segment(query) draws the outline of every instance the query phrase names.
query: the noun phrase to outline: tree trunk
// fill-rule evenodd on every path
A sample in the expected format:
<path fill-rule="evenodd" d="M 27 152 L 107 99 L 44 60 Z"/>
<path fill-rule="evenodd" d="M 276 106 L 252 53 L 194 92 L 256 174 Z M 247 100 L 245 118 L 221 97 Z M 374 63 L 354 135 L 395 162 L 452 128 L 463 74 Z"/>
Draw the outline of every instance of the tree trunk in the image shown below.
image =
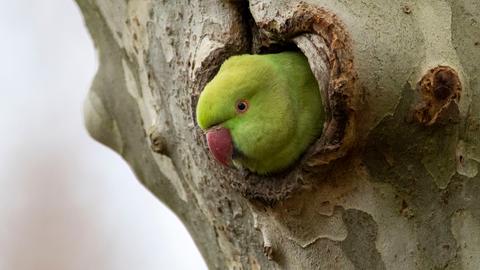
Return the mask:
<path fill-rule="evenodd" d="M 476 0 L 447 1 L 441 0 L 398 1 L 310 0 L 306 3 L 293 0 L 210 1 L 77 0 L 99 53 L 100 66 L 85 104 L 86 126 L 93 137 L 123 155 L 142 183 L 175 212 L 185 224 L 211 269 L 479 269 L 480 263 L 480 178 L 477 171 L 480 160 L 480 106 L 475 106 L 480 98 L 480 2 Z M 203 135 L 196 124 L 194 112 L 198 95 L 226 58 L 235 54 L 271 52 L 298 49 L 306 55 L 319 84 L 328 117 L 322 136 L 290 171 L 265 178 L 218 166 L 209 155 Z"/>

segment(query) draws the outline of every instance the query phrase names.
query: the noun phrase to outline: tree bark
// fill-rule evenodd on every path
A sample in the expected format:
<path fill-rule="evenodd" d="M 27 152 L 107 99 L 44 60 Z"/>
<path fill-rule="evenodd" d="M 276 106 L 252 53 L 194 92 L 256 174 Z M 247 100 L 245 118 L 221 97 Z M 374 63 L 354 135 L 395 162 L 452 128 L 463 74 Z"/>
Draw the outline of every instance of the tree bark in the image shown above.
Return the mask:
<path fill-rule="evenodd" d="M 480 98 L 480 2 L 476 0 L 448 1 L 339 1 L 311 0 L 306 2 L 282 0 L 221 1 L 77 0 L 99 53 L 100 66 L 85 104 L 86 125 L 91 135 L 123 156 L 143 184 L 178 215 L 185 224 L 211 269 L 478 269 L 480 263 L 480 177 L 477 170 L 480 159 L 480 107 L 476 106 Z M 242 173 L 216 165 L 208 153 L 204 137 L 195 121 L 194 111 L 198 95 L 226 58 L 235 54 L 272 52 L 298 49 L 306 55 L 319 84 L 328 117 L 322 136 L 292 169 L 282 174 L 265 177 Z"/>

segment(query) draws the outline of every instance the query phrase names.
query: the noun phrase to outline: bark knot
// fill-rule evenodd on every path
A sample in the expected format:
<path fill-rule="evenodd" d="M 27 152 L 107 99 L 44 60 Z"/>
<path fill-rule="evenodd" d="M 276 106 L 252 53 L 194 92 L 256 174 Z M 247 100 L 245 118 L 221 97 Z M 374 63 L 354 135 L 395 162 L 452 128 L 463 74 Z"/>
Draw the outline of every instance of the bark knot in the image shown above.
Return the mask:
<path fill-rule="evenodd" d="M 462 87 L 458 74 L 453 68 L 446 66 L 438 66 L 431 69 L 421 78 L 417 85 L 417 90 L 421 96 L 421 100 L 416 106 L 414 113 L 415 117 L 418 122 L 427 126 L 435 124 L 445 124 L 458 121 L 459 113 L 458 103 L 460 99 Z"/>
<path fill-rule="evenodd" d="M 149 132 L 149 137 L 151 150 L 156 153 L 162 154 L 166 154 L 167 150 L 166 147 L 166 143 L 165 139 L 160 132 L 156 129 L 151 129 Z"/>

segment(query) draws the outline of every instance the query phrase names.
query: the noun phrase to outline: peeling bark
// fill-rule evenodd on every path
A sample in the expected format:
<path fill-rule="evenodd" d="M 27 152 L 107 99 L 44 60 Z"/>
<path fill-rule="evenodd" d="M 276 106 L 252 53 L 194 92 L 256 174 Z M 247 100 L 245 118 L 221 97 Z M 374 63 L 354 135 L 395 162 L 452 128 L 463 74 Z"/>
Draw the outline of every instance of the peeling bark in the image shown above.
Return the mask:
<path fill-rule="evenodd" d="M 130 165 L 140 181 L 179 216 L 191 234 L 211 269 L 478 269 L 480 226 L 480 177 L 477 172 L 480 159 L 480 83 L 480 2 L 473 0 L 451 1 L 362 1 L 344 0 L 274 1 L 266 0 L 236 1 L 159 1 L 141 0 L 119 1 L 77 0 L 99 53 L 100 66 L 85 104 L 86 125 L 91 135 L 120 154 Z M 287 173 L 265 177 L 243 173 L 217 165 L 209 155 L 203 134 L 196 125 L 194 112 L 198 95 L 226 58 L 235 54 L 272 52 L 293 49 L 302 51 L 307 57 L 321 89 L 329 118 L 322 137 Z"/>

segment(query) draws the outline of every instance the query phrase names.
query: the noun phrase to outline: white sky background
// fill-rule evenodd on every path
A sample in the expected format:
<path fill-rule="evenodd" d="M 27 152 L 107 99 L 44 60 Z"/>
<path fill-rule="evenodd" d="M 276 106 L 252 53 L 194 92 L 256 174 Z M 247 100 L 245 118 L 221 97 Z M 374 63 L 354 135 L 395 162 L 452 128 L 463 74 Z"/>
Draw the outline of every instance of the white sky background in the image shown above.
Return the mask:
<path fill-rule="evenodd" d="M 112 151 L 93 141 L 87 134 L 83 126 L 82 106 L 97 66 L 96 54 L 77 5 L 71 0 L 0 0 L 0 217 L 0 270 L 93 270 L 207 269 L 187 232 L 172 212 L 151 195 L 135 178 L 125 162 Z"/>

